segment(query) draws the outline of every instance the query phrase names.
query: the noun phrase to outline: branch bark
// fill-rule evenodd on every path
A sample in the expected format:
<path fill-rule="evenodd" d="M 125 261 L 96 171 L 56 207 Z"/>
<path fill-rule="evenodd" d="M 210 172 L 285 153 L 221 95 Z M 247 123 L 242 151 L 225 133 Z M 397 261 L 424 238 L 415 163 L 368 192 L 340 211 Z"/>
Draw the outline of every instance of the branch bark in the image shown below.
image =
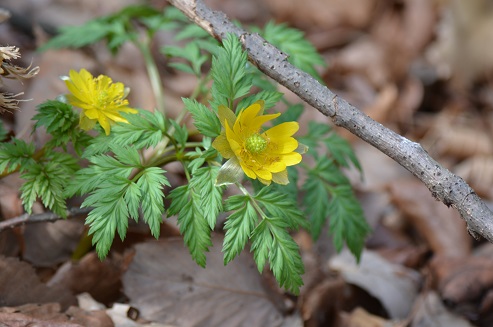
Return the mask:
<path fill-rule="evenodd" d="M 16 227 L 21 225 L 28 224 L 46 222 L 54 222 L 58 220 L 65 219 L 54 213 L 50 212 L 45 212 L 43 213 L 31 215 L 27 213 L 4 221 L 0 221 L 0 232 L 4 230 Z M 81 216 L 86 215 L 92 210 L 92 207 L 79 208 L 76 207 L 67 209 L 67 218 L 73 218 Z"/>
<path fill-rule="evenodd" d="M 419 143 L 413 142 L 378 123 L 318 82 L 315 78 L 291 65 L 288 61 L 288 56 L 256 34 L 247 32 L 231 23 L 224 13 L 212 10 L 205 5 L 202 0 L 168 0 L 168 2 L 180 10 L 192 21 L 220 41 L 229 33 L 235 34 L 240 40 L 248 54 L 249 60 L 267 75 L 296 94 L 302 99 L 325 115 L 330 117 L 335 125 L 345 128 L 382 152 L 404 167 L 425 184 L 434 198 L 441 201 L 446 205 L 456 208 L 466 222 L 469 232 L 477 239 L 479 234 L 493 243 L 493 213 L 467 183 L 461 178 L 443 167 L 428 154 Z"/>

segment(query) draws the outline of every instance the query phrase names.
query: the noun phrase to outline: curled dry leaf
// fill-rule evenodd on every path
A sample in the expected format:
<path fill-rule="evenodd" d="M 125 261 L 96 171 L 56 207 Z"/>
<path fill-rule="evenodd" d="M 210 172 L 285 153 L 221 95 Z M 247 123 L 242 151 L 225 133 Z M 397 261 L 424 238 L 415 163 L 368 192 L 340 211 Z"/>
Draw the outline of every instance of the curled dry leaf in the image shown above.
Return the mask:
<path fill-rule="evenodd" d="M 176 325 L 184 327 L 191 326 L 231 327 L 240 326 L 281 326 L 284 320 L 283 314 L 271 301 L 269 297 L 273 294 L 264 288 L 262 278 L 249 254 L 244 252 L 235 260 L 224 266 L 221 250 L 221 239 L 215 237 L 213 246 L 207 256 L 207 268 L 203 269 L 193 261 L 181 238 L 169 239 L 157 242 L 148 242 L 137 245 L 134 258 L 123 278 L 124 291 L 130 300 L 130 304 L 139 310 L 142 318 L 151 321 Z"/>
<path fill-rule="evenodd" d="M 452 208 L 448 208 L 442 203 L 437 201 L 431 197 L 428 189 L 421 183 L 413 179 L 402 179 L 390 184 L 389 189 L 393 202 L 406 216 L 411 224 L 425 240 L 435 254 L 450 257 L 464 257 L 471 253 L 472 237 L 468 234 L 465 222 L 461 218 L 458 212 Z"/>
<path fill-rule="evenodd" d="M 416 271 L 389 262 L 373 251 L 364 251 L 361 257 L 359 264 L 357 264 L 354 257 L 347 251 L 345 251 L 330 260 L 329 267 L 334 270 L 339 272 L 348 283 L 355 285 L 363 289 L 380 301 L 391 318 L 396 319 L 405 319 L 410 312 L 412 304 L 416 298 L 420 281 L 420 276 Z"/>
<path fill-rule="evenodd" d="M 493 143 L 490 137 L 487 133 L 477 126 L 451 126 L 447 124 L 441 124 L 435 133 L 437 141 L 435 147 L 439 154 L 452 156 L 458 159 L 468 158 L 474 155 L 478 155 L 491 154 L 493 151 Z"/>
<path fill-rule="evenodd" d="M 105 303 L 109 303 L 117 300 L 120 295 L 122 269 L 122 260 L 115 255 L 103 261 L 98 258 L 95 252 L 90 252 L 79 261 L 77 262 L 68 261 L 61 266 L 50 280 L 48 285 L 56 285 L 69 289 L 75 294 L 79 294 L 87 291 L 95 300 Z"/>
<path fill-rule="evenodd" d="M 454 173 L 464 178 L 479 195 L 492 199 L 493 197 L 493 155 L 476 155 L 462 162 L 454 168 Z"/>
<path fill-rule="evenodd" d="M 491 296 L 490 292 L 493 287 L 493 261 L 491 257 L 477 256 L 464 258 L 455 258 L 435 257 L 430 264 L 430 270 L 437 288 L 444 302 L 456 312 L 469 318 L 479 321 L 493 318 L 491 314 Z"/>
<path fill-rule="evenodd" d="M 427 292 L 419 296 L 415 303 L 413 318 L 410 327 L 474 327 L 468 321 L 457 315 L 450 312 L 446 309 L 438 295 L 434 292 Z"/>
<path fill-rule="evenodd" d="M 347 327 L 388 327 L 392 326 L 391 322 L 380 317 L 373 315 L 369 313 L 365 310 L 361 308 L 355 308 L 351 313 L 347 313 L 341 312 L 341 325 Z"/>
<path fill-rule="evenodd" d="M 30 265 L 15 258 L 7 258 L 0 255 L 0 306 L 15 306 L 30 303 L 40 303 L 57 302 L 61 304 L 64 308 L 70 305 L 76 304 L 76 299 L 67 289 L 59 287 L 49 287 L 42 283 L 40 281 L 34 270 Z"/>

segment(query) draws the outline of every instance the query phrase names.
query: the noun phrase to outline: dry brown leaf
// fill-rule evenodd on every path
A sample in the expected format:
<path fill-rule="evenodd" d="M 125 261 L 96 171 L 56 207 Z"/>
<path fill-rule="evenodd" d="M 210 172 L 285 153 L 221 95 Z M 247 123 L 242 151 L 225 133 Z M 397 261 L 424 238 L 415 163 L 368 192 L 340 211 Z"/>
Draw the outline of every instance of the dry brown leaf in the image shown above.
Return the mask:
<path fill-rule="evenodd" d="M 389 321 L 380 317 L 371 314 L 362 308 L 358 308 L 354 309 L 351 313 L 347 313 L 343 312 L 341 314 L 342 326 L 347 327 L 388 327 L 397 326 L 397 324 L 393 324 Z"/>
<path fill-rule="evenodd" d="M 453 171 L 471 185 L 475 192 L 482 196 L 492 199 L 493 197 L 493 155 L 476 155 L 462 162 L 458 165 L 454 167 Z"/>
<path fill-rule="evenodd" d="M 0 320 L 1 326 L 16 327 L 29 327 L 33 326 L 40 327 L 83 327 L 87 326 L 96 327 L 113 327 L 114 325 L 108 315 L 103 311 L 85 311 L 77 307 L 72 306 L 65 312 L 61 312 L 61 306 L 57 303 L 48 303 L 43 305 L 29 304 L 17 307 L 6 307 L 0 308 Z"/>
<path fill-rule="evenodd" d="M 69 305 L 76 304 L 76 299 L 67 289 L 60 287 L 49 287 L 42 283 L 40 281 L 34 270 L 30 265 L 15 258 L 7 258 L 2 256 L 0 259 L 0 306 L 15 306 L 30 303 L 39 303 L 58 302 L 64 307 L 68 307 Z"/>
<path fill-rule="evenodd" d="M 493 143 L 488 133 L 484 132 L 480 127 L 476 126 L 469 127 L 467 126 L 459 126 L 441 125 L 436 132 L 437 138 L 435 146 L 439 154 L 452 156 L 458 159 L 468 158 L 474 155 L 480 155 L 491 154 L 493 151 Z"/>
<path fill-rule="evenodd" d="M 292 24 L 303 27 L 307 30 L 309 29 L 320 28 L 328 29 L 340 26 L 349 26 L 361 28 L 368 24 L 372 16 L 377 1 L 373 0 L 305 0 L 301 6 L 298 0 L 269 0 L 264 1 L 278 20 L 292 22 Z"/>
<path fill-rule="evenodd" d="M 53 223 L 46 223 L 26 225 L 24 231 L 24 246 L 23 259 L 30 262 L 39 267 L 50 267 L 64 262 L 70 259 L 73 252 L 77 246 L 84 229 L 84 223 L 82 219 L 72 219 L 68 220 L 60 220 Z"/>
<path fill-rule="evenodd" d="M 447 208 L 444 204 L 435 200 L 428 189 L 420 182 L 414 179 L 401 179 L 389 185 L 389 189 L 392 199 L 395 204 L 406 216 L 411 224 L 425 240 L 436 255 L 441 255 L 451 257 L 463 257 L 469 255 L 471 251 L 472 238 L 467 232 L 466 224 L 455 209 L 451 208 Z"/>
<path fill-rule="evenodd" d="M 89 293 L 95 300 L 106 304 L 117 300 L 120 295 L 121 283 L 121 277 L 123 272 L 122 261 L 115 253 L 112 257 L 102 261 L 98 258 L 95 252 L 90 252 L 79 261 L 75 262 L 69 261 L 65 263 L 58 269 L 56 274 L 51 278 L 48 284 L 50 286 L 55 286 L 64 287 L 71 290 L 75 294 L 79 294 L 85 292 Z"/>
<path fill-rule="evenodd" d="M 329 267 L 341 274 L 347 283 L 355 285 L 363 289 L 380 301 L 391 318 L 396 319 L 405 319 L 410 312 L 412 304 L 416 296 L 420 282 L 420 276 L 416 271 L 389 262 L 373 251 L 363 251 L 359 264 L 357 264 L 355 258 L 348 251 L 344 251 L 330 260 Z"/>
<path fill-rule="evenodd" d="M 169 239 L 157 242 L 149 242 L 137 245 L 134 258 L 123 278 L 124 291 L 130 300 L 130 304 L 138 309 L 145 320 L 178 325 L 182 327 L 195 326 L 233 327 L 238 326 L 280 326 L 284 320 L 283 314 L 270 299 L 273 293 L 263 287 L 262 277 L 248 253 L 244 253 L 224 267 L 220 237 L 214 237 L 214 244 L 207 256 L 207 268 L 203 269 L 193 261 L 181 238 Z"/>
<path fill-rule="evenodd" d="M 433 292 L 428 292 L 421 295 L 415 302 L 413 318 L 410 327 L 474 327 L 468 321 L 457 315 L 450 312 L 445 308 L 437 294 Z"/>

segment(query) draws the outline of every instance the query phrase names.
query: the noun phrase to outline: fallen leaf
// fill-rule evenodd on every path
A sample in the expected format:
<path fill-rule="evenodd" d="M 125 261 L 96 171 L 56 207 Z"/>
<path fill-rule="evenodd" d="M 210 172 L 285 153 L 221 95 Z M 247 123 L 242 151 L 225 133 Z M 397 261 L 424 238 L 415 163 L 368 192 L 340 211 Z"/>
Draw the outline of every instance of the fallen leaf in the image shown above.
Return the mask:
<path fill-rule="evenodd" d="M 470 323 L 459 316 L 450 312 L 445 308 L 437 294 L 433 292 L 428 292 L 421 295 L 416 299 L 414 311 L 414 315 L 410 327 L 474 327 Z"/>
<path fill-rule="evenodd" d="M 11 258 L 0 256 L 0 287 L 0 306 L 16 306 L 28 303 L 39 303 L 58 302 L 65 308 L 76 303 L 76 299 L 67 289 L 60 287 L 49 287 L 41 283 L 33 268 L 28 263 L 22 262 L 15 258 Z"/>
<path fill-rule="evenodd" d="M 443 203 L 435 200 L 426 186 L 414 179 L 398 180 L 390 184 L 389 188 L 392 200 L 395 204 L 406 216 L 412 225 L 426 241 L 436 255 L 452 257 L 461 257 L 466 256 L 471 253 L 472 238 L 467 232 L 466 224 L 455 209 L 446 207 Z"/>
<path fill-rule="evenodd" d="M 354 256 L 347 251 L 343 251 L 328 262 L 331 269 L 340 273 L 347 283 L 355 285 L 361 288 L 380 301 L 390 317 L 394 319 L 404 319 L 410 313 L 412 304 L 417 295 L 418 289 L 420 282 L 420 275 L 414 270 L 398 265 L 389 262 L 373 251 L 363 251 L 358 265 Z"/>
<path fill-rule="evenodd" d="M 203 269 L 193 261 L 181 238 L 169 239 L 157 242 L 149 242 L 137 245 L 134 258 L 123 278 L 124 292 L 129 297 L 131 305 L 139 310 L 142 317 L 147 320 L 176 325 L 183 327 L 192 326 L 232 327 L 237 326 L 281 326 L 284 320 L 283 315 L 270 299 L 271 293 L 263 287 L 262 278 L 248 253 L 244 253 L 224 267 L 220 237 L 214 237 L 214 244 L 207 256 L 207 268 Z"/>

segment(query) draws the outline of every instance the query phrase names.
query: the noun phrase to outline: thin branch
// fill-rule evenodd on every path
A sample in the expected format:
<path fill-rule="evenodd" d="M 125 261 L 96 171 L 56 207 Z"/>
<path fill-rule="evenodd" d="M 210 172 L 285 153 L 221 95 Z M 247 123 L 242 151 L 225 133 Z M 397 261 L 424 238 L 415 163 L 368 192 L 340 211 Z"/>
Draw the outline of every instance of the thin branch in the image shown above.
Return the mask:
<path fill-rule="evenodd" d="M 47 222 L 53 222 L 64 218 L 54 213 L 50 212 L 46 212 L 44 213 L 31 215 L 27 214 L 24 214 L 20 216 L 0 222 L 0 232 L 6 229 L 13 228 L 21 225 L 34 223 Z M 90 207 L 86 207 L 84 208 L 71 208 L 67 210 L 67 218 L 74 218 L 80 216 L 86 215 L 93 209 Z"/>
<path fill-rule="evenodd" d="M 413 142 L 378 123 L 318 82 L 315 78 L 291 65 L 288 61 L 288 56 L 256 34 L 247 32 L 231 23 L 224 13 L 213 11 L 204 4 L 202 0 L 167 0 L 173 5 L 183 12 L 187 17 L 220 41 L 229 33 L 235 34 L 239 38 L 248 54 L 249 60 L 267 75 L 296 94 L 302 99 L 325 115 L 330 117 L 336 126 L 340 126 L 348 130 L 390 157 L 408 170 L 425 184 L 431 192 L 433 197 L 447 205 L 456 208 L 466 222 L 470 233 L 477 238 L 480 234 L 493 243 L 493 213 L 467 183 L 461 178 L 443 167 L 428 154 L 419 143 Z"/>

